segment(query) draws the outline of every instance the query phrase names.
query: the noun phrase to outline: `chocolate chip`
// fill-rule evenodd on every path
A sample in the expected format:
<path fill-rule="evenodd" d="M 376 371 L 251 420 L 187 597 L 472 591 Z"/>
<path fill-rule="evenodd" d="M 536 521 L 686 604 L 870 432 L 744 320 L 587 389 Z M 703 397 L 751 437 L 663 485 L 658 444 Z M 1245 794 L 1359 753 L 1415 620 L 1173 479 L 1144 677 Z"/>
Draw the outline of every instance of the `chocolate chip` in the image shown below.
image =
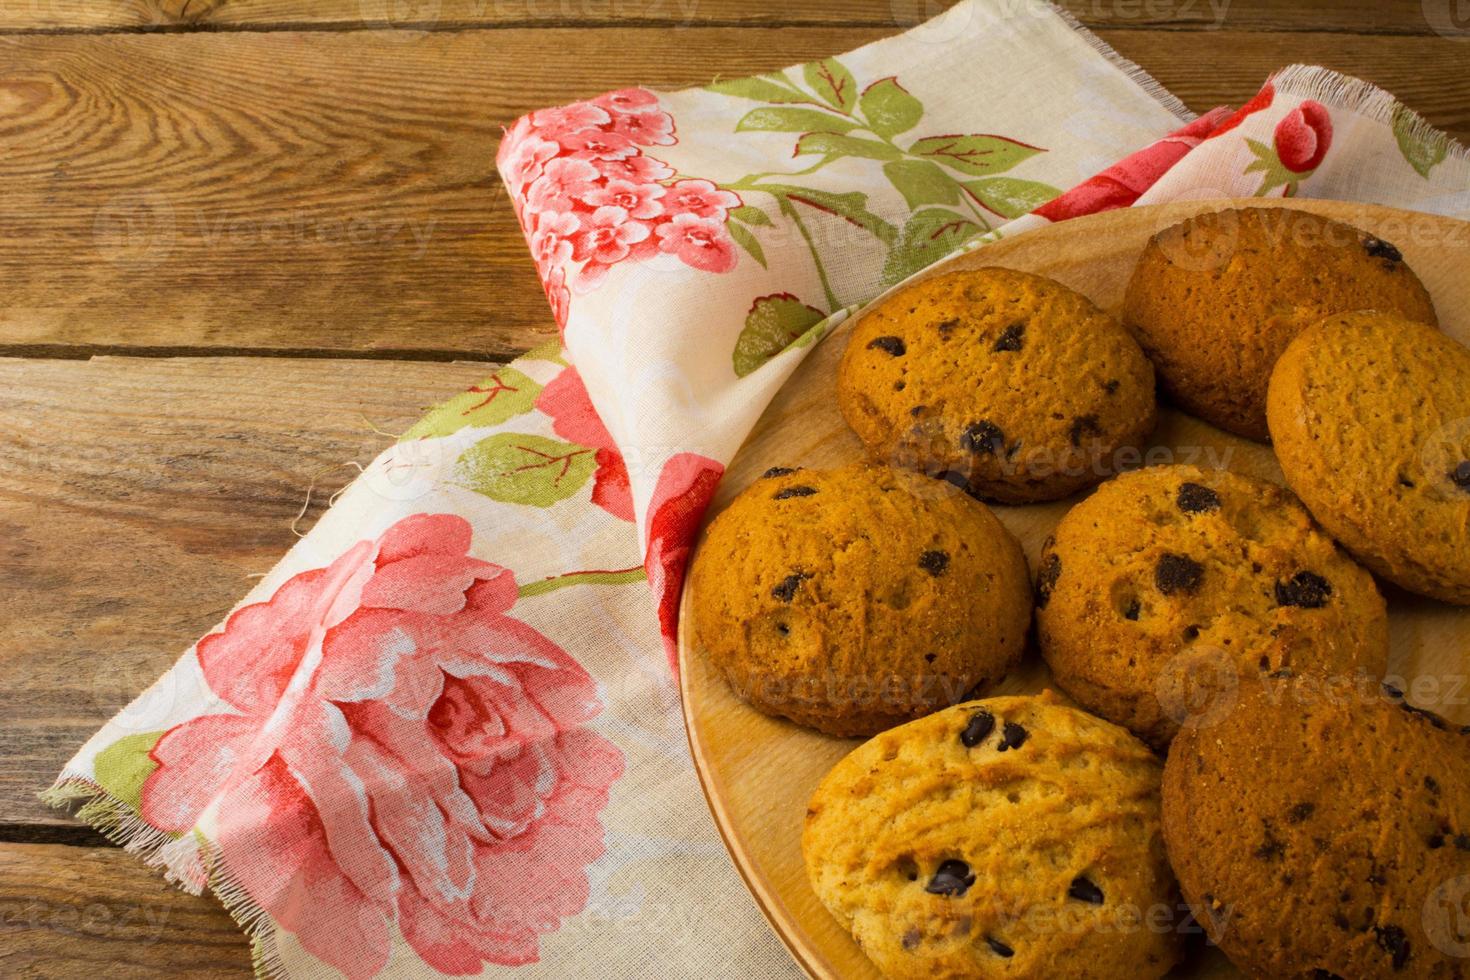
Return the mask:
<path fill-rule="evenodd" d="M 960 739 L 963 745 L 968 748 L 973 748 L 982 743 L 994 729 L 995 723 L 994 716 L 988 711 L 981 709 L 974 713 L 960 735 Z"/>
<path fill-rule="evenodd" d="M 1139 600 L 1135 598 L 1128 605 L 1122 614 L 1125 619 L 1136 622 L 1139 618 L 1141 610 L 1141 605 Z"/>
<path fill-rule="evenodd" d="M 1192 593 L 1197 590 L 1202 580 L 1204 568 L 1201 564 L 1186 556 L 1166 552 L 1159 560 L 1155 572 L 1155 584 L 1159 591 L 1166 595 L 1172 595 L 1179 592 Z"/>
<path fill-rule="evenodd" d="M 1397 477 L 1398 484 L 1406 488 L 1415 488 L 1416 486 L 1415 482 L 1405 474 L 1400 473 Z"/>
<path fill-rule="evenodd" d="M 1044 609 L 1048 603 L 1062 570 L 1062 564 L 1059 556 L 1054 553 L 1044 556 L 1039 569 L 1035 592 L 1035 603 L 1038 608 Z"/>
<path fill-rule="evenodd" d="M 1466 460 L 1459 463 L 1454 470 L 1450 472 L 1449 477 L 1454 484 L 1460 489 L 1470 492 L 1470 460 Z"/>
<path fill-rule="evenodd" d="M 948 338 L 953 331 L 960 325 L 958 319 L 948 319 L 935 324 L 941 338 Z"/>
<path fill-rule="evenodd" d="M 1098 440 L 1104 435 L 1096 414 L 1088 414 L 1074 418 L 1069 430 L 1069 439 L 1073 447 L 1081 448 L 1085 436 L 1090 436 Z"/>
<path fill-rule="evenodd" d="M 950 562 L 950 555 L 944 550 L 927 550 L 921 554 L 918 564 L 920 568 L 936 578 L 945 574 Z"/>
<path fill-rule="evenodd" d="M 1323 607 L 1332 593 L 1331 584 L 1321 576 L 1309 571 L 1299 571 L 1287 583 L 1278 581 L 1275 585 L 1275 597 L 1278 605 L 1285 607 L 1296 607 L 1314 609 Z"/>
<path fill-rule="evenodd" d="M 982 420 L 967 427 L 960 439 L 960 446 L 970 453 L 997 455 L 1004 449 L 1005 436 L 1003 430 L 988 420 Z"/>
<path fill-rule="evenodd" d="M 790 632 L 790 627 L 785 623 L 777 623 L 776 628 L 777 632 L 782 636 L 789 636 Z"/>
<path fill-rule="evenodd" d="M 1115 394 L 1119 388 L 1121 384 L 1120 380 L 1116 379 L 1108 379 L 1103 385 L 1105 392 L 1109 395 Z"/>
<path fill-rule="evenodd" d="M 1002 738 L 997 748 L 998 751 L 1003 752 L 1009 749 L 1019 749 L 1025 742 L 1029 736 L 1027 730 L 1019 724 L 1009 721 L 1004 723 L 1002 730 Z"/>
<path fill-rule="evenodd" d="M 1291 808 L 1288 814 L 1288 821 L 1293 824 L 1299 824 L 1305 821 L 1311 817 L 1315 811 L 1315 804 L 1311 802 L 1300 802 Z"/>
<path fill-rule="evenodd" d="M 934 663 L 937 658 L 937 654 L 933 652 L 925 654 L 924 658 L 926 662 L 931 664 Z"/>
<path fill-rule="evenodd" d="M 1006 958 L 1011 958 L 1014 954 L 1014 950 L 1006 944 L 995 938 L 987 936 L 986 942 L 990 949 L 999 956 Z"/>
<path fill-rule="evenodd" d="M 1426 841 L 1427 847 L 1431 850 L 1437 850 L 1443 847 L 1446 842 L 1446 837 L 1442 834 L 1437 833 L 1430 836 Z"/>
<path fill-rule="evenodd" d="M 902 357 L 906 352 L 906 344 L 901 338 L 894 336 L 882 336 L 874 339 L 867 344 L 867 349 L 880 349 L 894 357 Z"/>
<path fill-rule="evenodd" d="M 1387 697 L 1393 700 L 1402 700 L 1404 697 L 1404 692 L 1391 684 L 1385 683 L 1381 683 L 1381 689 Z"/>
<path fill-rule="evenodd" d="M 778 500 L 801 497 L 805 497 L 817 494 L 818 492 L 815 488 L 804 485 L 798 485 L 782 488 L 773 495 L 773 499 Z"/>
<path fill-rule="evenodd" d="M 787 576 L 782 582 L 773 588 L 771 592 L 772 596 L 784 603 L 790 603 L 804 580 L 810 578 L 811 574 L 798 572 Z"/>
<path fill-rule="evenodd" d="M 1273 861 L 1281 859 L 1285 854 L 1285 843 L 1275 836 L 1270 826 L 1266 825 L 1265 834 L 1262 844 L 1255 850 L 1254 855 L 1258 860 L 1267 861 Z"/>
<path fill-rule="evenodd" d="M 1392 967 L 1395 971 L 1400 970 L 1406 965 L 1410 957 L 1410 944 L 1407 936 L 1403 929 L 1397 926 L 1391 925 L 1382 927 L 1374 927 L 1377 944 L 1383 949 L 1390 954 Z"/>
<path fill-rule="evenodd" d="M 900 392 L 906 389 L 906 382 L 903 380 L 899 380 L 894 383 L 893 387 L 895 391 Z"/>
<path fill-rule="evenodd" d="M 918 929 L 911 929 L 904 933 L 901 939 L 902 947 L 906 950 L 914 950 L 919 944 L 921 939 L 921 935 Z"/>
<path fill-rule="evenodd" d="M 1431 776 L 1426 775 L 1423 782 L 1426 789 L 1431 793 L 1436 795 L 1440 793 L 1440 787 L 1437 781 Z"/>
<path fill-rule="evenodd" d="M 1367 236 L 1362 244 L 1369 255 L 1393 263 L 1402 262 L 1403 256 L 1399 249 L 1390 243 L 1373 236 Z"/>
<path fill-rule="evenodd" d="M 1068 889 L 1068 897 L 1091 904 L 1100 905 L 1104 903 L 1104 895 L 1101 889 L 1093 882 L 1084 876 L 1079 876 L 1072 881 Z"/>
<path fill-rule="evenodd" d="M 774 466 L 765 471 L 762 475 L 762 478 L 770 478 L 788 475 L 797 472 L 800 468 L 796 468 L 780 466 Z"/>
<path fill-rule="evenodd" d="M 1186 513 L 1197 513 L 1210 512 L 1219 510 L 1221 503 L 1219 496 L 1213 489 L 1194 482 L 1187 482 L 1181 485 L 1176 497 L 1176 503 L 1179 509 Z"/>
<path fill-rule="evenodd" d="M 975 876 L 964 861 L 956 859 L 948 859 L 941 863 L 930 881 L 925 887 L 926 892 L 933 894 L 954 897 L 962 896 L 975 882 Z"/>
<path fill-rule="evenodd" d="M 928 406 L 923 405 L 915 405 L 910 411 L 911 417 L 917 417 L 921 416 Z"/>
<path fill-rule="evenodd" d="M 1460 833 L 1452 840 L 1456 849 L 1465 852 L 1470 852 L 1470 834 Z"/>
<path fill-rule="evenodd" d="M 992 347 L 993 352 L 1019 352 L 1022 348 L 1025 329 L 1025 322 L 1017 322 L 1006 327 Z"/>
<path fill-rule="evenodd" d="M 1341 976 L 1328 970 L 1320 968 L 1315 968 L 1312 974 L 1312 980 L 1345 980 Z"/>

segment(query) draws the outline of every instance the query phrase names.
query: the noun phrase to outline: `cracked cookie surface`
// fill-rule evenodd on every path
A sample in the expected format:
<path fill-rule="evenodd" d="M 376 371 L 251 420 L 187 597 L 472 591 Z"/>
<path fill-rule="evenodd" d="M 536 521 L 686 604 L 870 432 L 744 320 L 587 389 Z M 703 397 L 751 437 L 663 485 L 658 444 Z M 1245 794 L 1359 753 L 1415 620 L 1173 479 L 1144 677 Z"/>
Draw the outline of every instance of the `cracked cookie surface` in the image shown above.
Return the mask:
<path fill-rule="evenodd" d="M 1050 694 L 969 701 L 883 733 L 848 754 L 824 779 L 809 802 L 803 837 L 804 860 L 815 894 L 887 977 L 979 977 L 1157 978 L 1164 975 L 1178 959 L 1178 899 L 1162 846 L 1159 761 L 1145 746 L 1120 727 L 1061 704 Z"/>

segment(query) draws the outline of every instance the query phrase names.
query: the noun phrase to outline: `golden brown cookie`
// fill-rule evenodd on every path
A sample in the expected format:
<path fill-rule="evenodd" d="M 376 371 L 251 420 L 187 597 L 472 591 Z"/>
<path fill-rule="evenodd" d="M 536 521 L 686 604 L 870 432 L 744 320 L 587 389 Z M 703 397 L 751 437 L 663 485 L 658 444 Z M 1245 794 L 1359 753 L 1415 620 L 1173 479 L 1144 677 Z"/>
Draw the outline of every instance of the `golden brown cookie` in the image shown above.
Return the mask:
<path fill-rule="evenodd" d="M 1265 400 L 1272 365 L 1291 341 L 1302 329 L 1332 313 L 1366 309 L 1391 311 L 1431 324 L 1438 323 L 1428 292 L 1393 245 L 1348 225 L 1306 212 L 1279 208 L 1242 208 L 1198 215 L 1155 235 L 1143 251 L 1127 289 L 1122 317 L 1157 367 L 1164 393 L 1186 410 L 1226 430 L 1258 440 L 1267 439 Z"/>
<path fill-rule="evenodd" d="M 836 735 L 870 734 L 958 701 L 972 690 L 999 681 L 1021 657 L 1030 620 L 1029 579 L 1020 546 L 986 507 L 953 487 L 906 471 L 860 464 L 827 471 L 775 468 L 744 491 L 710 525 L 690 572 L 695 641 L 740 694 L 761 710 Z"/>
<path fill-rule="evenodd" d="M 1036 697 L 1001 697 L 962 704 L 881 734 L 853 751 L 826 776 L 809 802 L 802 850 L 813 891 L 886 977 L 925 978 L 993 977 L 1158 978 L 1178 960 L 1178 896 L 1163 852 L 1160 823 L 1160 763 L 1145 746 L 1121 728 L 1059 703 L 1049 693 Z"/>
<path fill-rule="evenodd" d="M 1058 685 L 1089 710 L 1125 726 L 1155 746 L 1164 747 L 1192 713 L 1207 709 L 1245 680 L 1286 673 L 1384 676 L 1389 644 L 1386 608 L 1370 574 L 1345 556 L 1283 487 L 1223 471 L 1177 465 L 1136 470 L 1110 481 L 1065 516 L 1045 546 L 1039 564 L 1036 605 L 1040 646 Z"/>
<path fill-rule="evenodd" d="M 1470 734 L 1372 689 L 1331 690 L 1299 680 L 1249 691 L 1212 725 L 1187 725 L 1170 748 L 1163 784 L 1164 835 L 1182 890 L 1200 923 L 1232 961 L 1252 976 L 1316 978 L 1470 978 Z"/>
<path fill-rule="evenodd" d="M 1058 499 L 1104 479 L 1117 469 L 1115 456 L 1121 448 L 1136 448 L 1152 429 L 1156 415 L 1153 369 L 1125 329 L 1083 296 L 1049 279 L 1006 269 L 992 268 L 941 275 L 903 288 L 864 314 L 854 329 L 838 373 L 838 400 L 843 416 L 874 458 L 948 479 L 984 499 L 1012 503 Z"/>
<path fill-rule="evenodd" d="M 1385 314 L 1355 314 L 1332 317 L 1304 332 L 1283 356 L 1272 379 L 1268 404 L 1272 437 L 1287 481 L 1323 526 L 1372 570 L 1407 589 L 1453 603 L 1470 604 L 1470 351 L 1433 328 Z"/>

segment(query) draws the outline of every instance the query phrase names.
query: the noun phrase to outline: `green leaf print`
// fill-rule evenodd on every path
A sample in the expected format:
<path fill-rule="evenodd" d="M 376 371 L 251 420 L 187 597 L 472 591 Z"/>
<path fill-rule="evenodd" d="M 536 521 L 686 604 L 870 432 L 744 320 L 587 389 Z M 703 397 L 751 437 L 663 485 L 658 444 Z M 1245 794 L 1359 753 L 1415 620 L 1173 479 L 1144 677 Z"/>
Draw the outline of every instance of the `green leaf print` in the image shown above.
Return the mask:
<path fill-rule="evenodd" d="M 910 210 L 929 204 L 955 205 L 959 200 L 960 188 L 954 179 L 936 164 L 929 161 L 908 159 L 889 162 L 884 165 L 884 174 L 903 196 Z"/>
<path fill-rule="evenodd" d="M 1044 183 L 1008 177 L 993 177 L 966 181 L 962 184 L 983 206 L 1007 219 L 1017 218 L 1030 212 L 1060 195 L 1060 190 Z"/>
<path fill-rule="evenodd" d="M 776 107 L 761 107 L 751 110 L 737 123 L 736 132 L 760 131 L 769 132 L 829 133 L 840 134 L 856 128 L 856 123 L 831 113 L 815 109 Z"/>
<path fill-rule="evenodd" d="M 927 158 L 971 176 L 983 176 L 1005 171 L 1043 150 L 1003 137 L 981 134 L 971 135 L 948 135 L 921 138 L 909 147 L 910 154 Z"/>
<path fill-rule="evenodd" d="M 911 129 L 921 120 L 924 111 L 922 103 L 903 88 L 892 76 L 873 83 L 862 94 L 859 101 L 859 108 L 873 132 L 888 139 Z"/>
<path fill-rule="evenodd" d="M 890 144 L 851 136 L 818 132 L 805 134 L 798 141 L 795 153 L 796 156 L 820 154 L 832 157 L 856 157 L 879 160 L 893 160 L 901 157 L 901 152 Z"/>
<path fill-rule="evenodd" d="M 983 227 L 960 213 L 940 208 L 930 208 L 913 213 L 905 226 L 897 243 L 890 252 L 881 272 L 881 284 L 885 287 L 899 282 L 951 253 L 971 238 L 985 231 Z"/>
<path fill-rule="evenodd" d="M 1400 152 L 1413 169 L 1422 177 L 1428 178 L 1431 170 L 1446 158 L 1448 151 L 1448 140 L 1440 134 L 1434 132 L 1406 106 L 1399 105 L 1394 109 L 1393 130 Z"/>
<path fill-rule="evenodd" d="M 732 221 L 727 224 L 727 229 L 734 241 L 738 244 L 757 262 L 764 268 L 767 264 L 762 247 L 749 229 L 737 222 Z"/>
<path fill-rule="evenodd" d="M 734 372 L 739 377 L 745 377 L 767 362 L 770 358 L 796 343 L 827 316 L 823 312 L 805 304 L 789 292 L 757 298 L 747 316 L 745 326 L 737 341 L 732 358 Z"/>
<path fill-rule="evenodd" d="M 589 448 L 529 434 L 501 433 L 486 438 L 461 454 L 455 464 L 453 481 L 497 501 L 541 507 L 547 507 L 573 496 L 596 471 L 595 451 Z"/>
<path fill-rule="evenodd" d="M 706 90 L 716 93 L 776 104 L 812 102 L 811 96 L 797 90 L 783 75 L 775 74 L 771 75 L 716 81 L 706 86 Z"/>
<path fill-rule="evenodd" d="M 844 112 L 849 112 L 857 98 L 857 83 L 850 71 L 833 57 L 809 63 L 803 66 L 803 76 L 807 84 L 825 101 Z"/>
<path fill-rule="evenodd" d="M 736 220 L 752 226 L 771 226 L 773 223 L 770 217 L 761 209 L 751 205 L 742 205 L 730 210 L 729 216 Z"/>
<path fill-rule="evenodd" d="M 113 797 L 137 811 L 141 806 L 141 788 L 158 766 L 148 755 L 165 732 L 156 731 L 127 736 L 115 742 L 97 755 L 94 764 L 96 782 Z"/>
<path fill-rule="evenodd" d="M 405 433 L 401 440 L 447 436 L 465 427 L 489 427 L 499 425 L 513 417 L 531 410 L 543 386 L 513 368 L 502 368 L 477 385 L 437 406 Z"/>
<path fill-rule="evenodd" d="M 897 236 L 897 229 L 890 223 L 867 209 L 867 196 L 860 192 L 836 193 L 791 185 L 771 184 L 758 188 L 783 199 L 799 202 L 841 217 L 871 233 L 887 246 L 891 246 Z"/>

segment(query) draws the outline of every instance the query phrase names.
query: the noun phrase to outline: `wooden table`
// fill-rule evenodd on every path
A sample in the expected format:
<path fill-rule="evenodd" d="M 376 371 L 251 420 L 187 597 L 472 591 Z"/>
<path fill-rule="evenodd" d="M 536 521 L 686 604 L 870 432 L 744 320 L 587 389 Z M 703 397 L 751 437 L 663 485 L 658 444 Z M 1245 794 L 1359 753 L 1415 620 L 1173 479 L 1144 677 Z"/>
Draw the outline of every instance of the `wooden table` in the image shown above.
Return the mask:
<path fill-rule="evenodd" d="M 941 5 L 923 0 L 0 0 L 0 678 L 0 976 L 246 976 L 248 946 L 214 902 L 177 893 L 139 863 L 34 799 L 78 745 L 210 627 L 322 511 L 329 496 L 428 405 L 555 332 L 492 164 L 500 129 L 525 111 L 633 82 L 672 87 L 773 68 L 850 48 L 898 30 Z M 1248 99 L 1271 69 L 1293 61 L 1322 63 L 1380 82 L 1460 139 L 1470 138 L 1470 39 L 1440 35 L 1451 0 L 1070 0 L 1065 6 L 1197 110 Z"/>

